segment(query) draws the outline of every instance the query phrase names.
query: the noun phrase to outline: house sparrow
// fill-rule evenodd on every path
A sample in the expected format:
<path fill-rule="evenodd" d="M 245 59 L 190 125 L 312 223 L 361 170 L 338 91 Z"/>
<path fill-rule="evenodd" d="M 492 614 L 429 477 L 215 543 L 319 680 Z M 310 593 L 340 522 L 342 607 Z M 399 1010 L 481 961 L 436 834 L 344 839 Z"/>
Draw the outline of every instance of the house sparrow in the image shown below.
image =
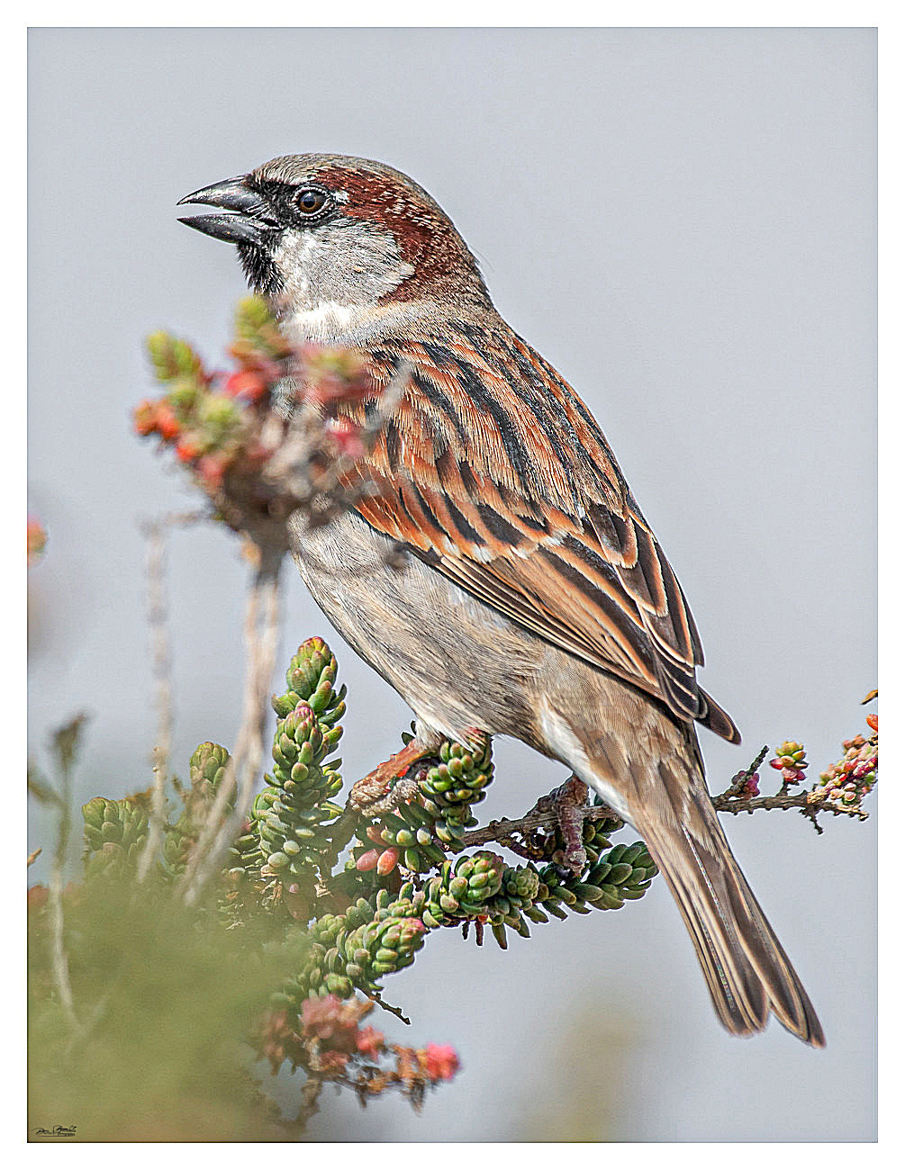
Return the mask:
<path fill-rule="evenodd" d="M 437 203 L 407 176 L 381 163 L 351 157 L 309 154 L 276 158 L 248 174 L 196 191 L 182 200 L 219 209 L 181 221 L 213 237 L 234 243 L 251 287 L 268 297 L 290 341 L 361 349 L 376 386 L 385 386 L 398 368 L 411 370 L 406 390 L 374 446 L 348 477 L 349 487 L 372 484 L 348 512 L 318 530 L 295 522 L 295 559 L 316 601 L 338 631 L 401 695 L 417 715 L 417 734 L 401 766 L 448 738 L 462 741 L 480 732 L 513 736 L 568 767 L 641 834 L 678 904 L 696 949 L 719 1019 L 730 1032 L 743 1035 L 764 1030 L 771 1012 L 802 1041 L 822 1047 L 824 1035 L 810 1000 L 735 861 L 710 800 L 694 725 L 697 721 L 733 743 L 740 739 L 733 721 L 697 684 L 694 668 L 703 662 L 700 640 L 681 588 L 590 412 L 557 372 L 499 317 L 470 249 Z M 364 422 L 374 401 L 346 407 L 354 421 Z"/>

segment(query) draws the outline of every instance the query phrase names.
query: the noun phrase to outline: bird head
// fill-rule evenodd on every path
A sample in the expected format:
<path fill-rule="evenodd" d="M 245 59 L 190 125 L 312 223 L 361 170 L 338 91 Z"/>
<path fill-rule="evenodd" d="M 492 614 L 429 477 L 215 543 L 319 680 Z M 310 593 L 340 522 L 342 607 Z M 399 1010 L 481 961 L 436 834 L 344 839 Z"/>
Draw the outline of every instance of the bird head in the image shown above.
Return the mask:
<path fill-rule="evenodd" d="M 489 297 L 474 257 L 446 214 L 426 191 L 402 173 L 382 163 L 347 156 L 307 154 L 277 157 L 243 176 L 200 188 L 179 201 L 215 207 L 215 212 L 181 218 L 181 222 L 213 237 L 235 244 L 250 286 L 268 298 L 280 316 L 303 324 L 331 314 L 362 313 L 413 304 L 490 307 Z"/>

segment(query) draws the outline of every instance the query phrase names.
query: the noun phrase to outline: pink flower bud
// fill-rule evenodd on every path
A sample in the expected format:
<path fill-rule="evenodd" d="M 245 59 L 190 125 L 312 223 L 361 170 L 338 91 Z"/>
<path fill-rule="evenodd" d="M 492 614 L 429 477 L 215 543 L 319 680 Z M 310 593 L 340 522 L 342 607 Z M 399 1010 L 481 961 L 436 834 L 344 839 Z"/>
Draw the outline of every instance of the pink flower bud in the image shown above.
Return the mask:
<path fill-rule="evenodd" d="M 428 1078 L 434 1081 L 451 1079 L 459 1068 L 460 1062 L 455 1049 L 450 1045 L 439 1045 L 431 1043 L 419 1055 L 422 1066 Z"/>
<path fill-rule="evenodd" d="M 384 1035 L 372 1026 L 368 1026 L 359 1030 L 356 1037 L 356 1045 L 359 1052 L 374 1059 L 378 1057 L 385 1043 Z"/>
<path fill-rule="evenodd" d="M 241 370 L 230 375 L 226 380 L 223 386 L 223 392 L 229 396 L 242 398 L 250 402 L 256 402 L 267 392 L 267 382 L 260 372 L 255 370 Z"/>
<path fill-rule="evenodd" d="M 397 865 L 399 855 L 399 851 L 394 848 L 388 848 L 381 853 L 376 865 L 377 873 L 382 876 L 389 874 Z"/>

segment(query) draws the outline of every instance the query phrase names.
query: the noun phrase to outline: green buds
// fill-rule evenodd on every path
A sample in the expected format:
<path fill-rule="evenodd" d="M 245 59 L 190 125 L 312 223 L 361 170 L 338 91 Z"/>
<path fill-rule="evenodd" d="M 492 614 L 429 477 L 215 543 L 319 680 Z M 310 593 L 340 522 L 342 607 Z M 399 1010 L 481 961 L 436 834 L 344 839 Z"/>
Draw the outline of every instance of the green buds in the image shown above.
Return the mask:
<path fill-rule="evenodd" d="M 428 925 L 440 925 L 456 919 L 464 919 L 485 913 L 487 905 L 501 890 L 505 864 L 500 856 L 487 851 L 482 851 L 470 856 L 462 856 L 455 862 L 444 862 L 439 875 L 429 880 L 424 889 Z"/>
<path fill-rule="evenodd" d="M 493 777 L 490 742 L 486 737 L 479 749 L 472 750 L 462 744 L 446 742 L 441 746 L 438 763 L 427 769 L 418 778 L 421 802 L 426 812 L 434 818 L 437 838 L 454 851 L 459 851 L 462 847 L 460 840 L 466 828 L 477 823 L 471 814 L 471 807 L 482 800 Z"/>
<path fill-rule="evenodd" d="M 356 830 L 362 849 L 356 850 L 347 868 L 366 872 L 373 869 L 382 874 L 390 872 L 398 865 L 413 874 L 426 873 L 442 863 L 447 853 L 458 853 L 464 848 L 463 839 L 468 829 L 478 823 L 471 813 L 472 805 L 482 800 L 493 775 L 490 742 L 486 738 L 476 750 L 459 743 L 443 742 L 436 761 L 427 761 L 414 775 L 415 793 L 398 804 L 392 812 L 382 814 L 378 823 L 361 823 Z"/>
<path fill-rule="evenodd" d="M 335 858 L 336 848 L 329 833 L 343 809 L 332 800 L 343 787 L 337 761 L 329 759 L 343 733 L 338 721 L 345 712 L 344 689 L 335 690 L 337 663 L 323 639 L 313 638 L 300 645 L 286 673 L 288 692 L 271 700 L 278 719 L 272 747 L 274 770 L 266 788 L 254 799 L 248 832 L 238 841 L 235 853 L 240 867 L 262 881 L 273 897 L 288 889 L 311 900 L 318 872 Z"/>
<path fill-rule="evenodd" d="M 285 357 L 289 351 L 288 343 L 279 330 L 267 303 L 262 297 L 250 296 L 239 301 L 235 317 L 235 340 L 231 348 L 234 356 L 241 359 L 250 355 L 264 355 L 274 358 Z"/>
<path fill-rule="evenodd" d="M 181 378 L 195 382 L 202 369 L 202 363 L 200 357 L 187 342 L 177 339 L 162 331 L 158 331 L 147 337 L 146 344 L 148 353 L 156 378 L 163 383 L 172 383 Z"/>
<path fill-rule="evenodd" d="M 120 874 L 128 867 L 134 865 L 148 830 L 148 815 L 135 798 L 115 801 L 96 796 L 82 807 L 86 848 L 84 855 L 86 874 L 93 875 L 104 873 Z"/>

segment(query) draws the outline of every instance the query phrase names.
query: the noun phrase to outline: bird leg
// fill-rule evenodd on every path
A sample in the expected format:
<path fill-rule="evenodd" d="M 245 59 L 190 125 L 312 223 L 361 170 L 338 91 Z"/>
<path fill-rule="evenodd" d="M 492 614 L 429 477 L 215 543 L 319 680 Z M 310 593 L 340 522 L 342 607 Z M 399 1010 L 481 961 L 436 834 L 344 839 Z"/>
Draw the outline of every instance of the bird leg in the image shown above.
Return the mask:
<path fill-rule="evenodd" d="M 414 799 L 418 789 L 415 780 L 406 775 L 413 766 L 436 752 L 444 741 L 444 737 L 426 727 L 419 722 L 416 726 L 416 734 L 403 748 L 358 781 L 351 788 L 348 801 L 349 807 L 368 815 L 378 815 L 393 810 L 401 803 Z"/>
<path fill-rule="evenodd" d="M 587 857 L 583 842 L 583 830 L 586 813 L 590 806 L 588 800 L 588 786 L 573 774 L 566 782 L 547 795 L 540 798 L 528 815 L 535 813 L 551 813 L 562 842 L 562 848 L 555 851 L 552 860 L 568 870 L 571 875 L 578 875 L 587 863 Z"/>
<path fill-rule="evenodd" d="M 404 777 L 411 767 L 427 754 L 427 750 L 414 739 L 399 751 L 354 784 L 350 790 L 349 805 L 359 811 L 374 815 L 392 810 L 406 797 Z"/>

